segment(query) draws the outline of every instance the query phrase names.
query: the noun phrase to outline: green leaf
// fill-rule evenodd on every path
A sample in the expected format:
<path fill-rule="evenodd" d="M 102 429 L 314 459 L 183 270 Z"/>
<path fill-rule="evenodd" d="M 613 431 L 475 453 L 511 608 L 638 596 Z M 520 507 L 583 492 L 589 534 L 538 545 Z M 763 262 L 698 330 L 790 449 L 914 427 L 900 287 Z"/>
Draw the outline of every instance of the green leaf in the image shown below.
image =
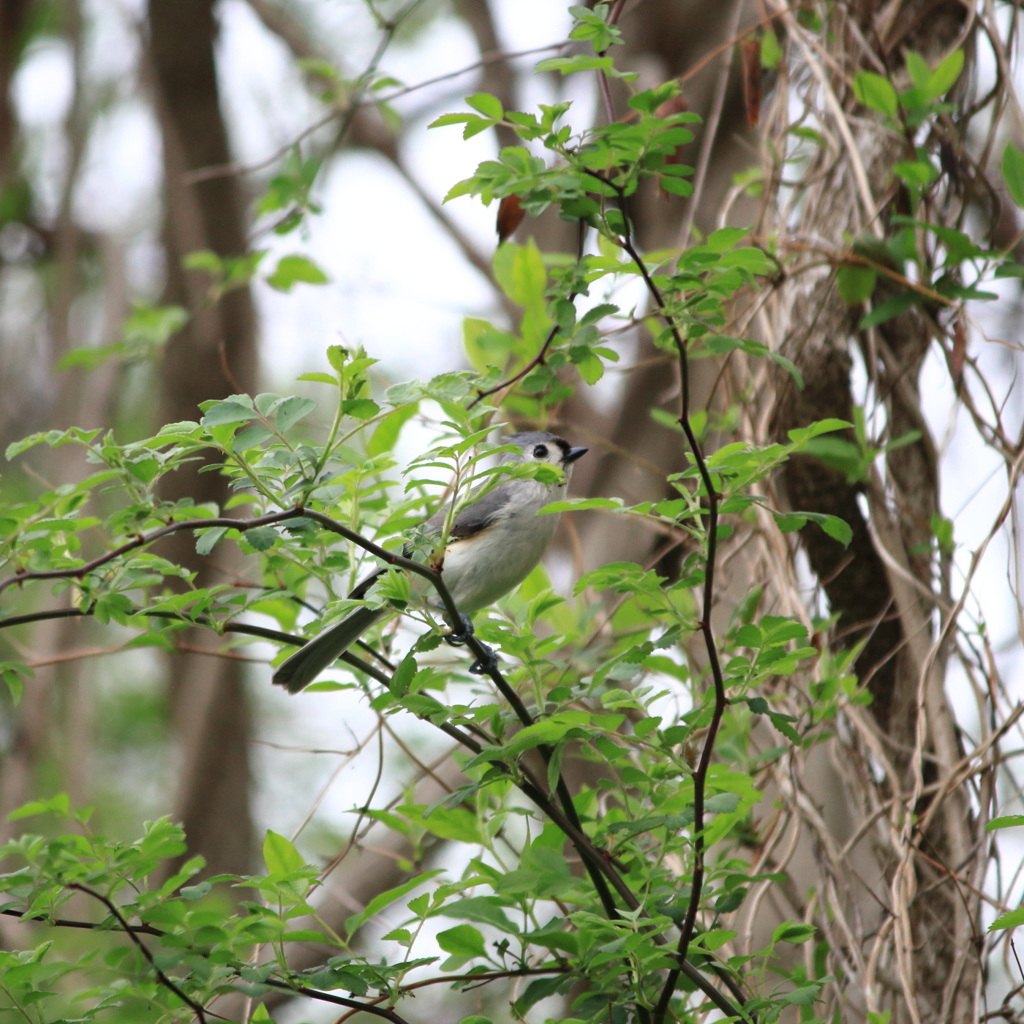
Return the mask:
<path fill-rule="evenodd" d="M 595 70 L 610 71 L 614 70 L 613 58 L 607 57 L 591 57 L 584 55 L 578 55 L 567 58 L 552 58 L 537 63 L 534 70 L 539 73 L 549 71 L 557 71 L 564 75 L 580 71 Z"/>
<path fill-rule="evenodd" d="M 777 926 L 772 935 L 772 943 L 783 942 L 794 944 L 802 944 L 814 936 L 816 929 L 815 925 L 786 921 Z"/>
<path fill-rule="evenodd" d="M 931 70 L 923 57 L 914 51 L 908 50 L 906 54 L 906 65 L 912 81 L 918 89 L 927 90 L 932 74 Z"/>
<path fill-rule="evenodd" d="M 234 398 L 218 402 L 207 408 L 201 421 L 201 426 L 212 427 L 226 424 L 243 422 L 253 418 L 256 414 L 251 405 L 244 405 L 240 399 L 244 396 L 235 396 Z"/>
<path fill-rule="evenodd" d="M 187 901 L 194 901 L 202 898 L 208 894 L 212 889 L 212 884 L 208 881 L 204 881 L 192 886 L 182 887 L 179 891 L 180 896 Z"/>
<path fill-rule="evenodd" d="M 903 313 L 919 302 L 919 296 L 913 292 L 907 292 L 895 296 L 881 303 L 861 319 L 858 329 L 863 330 L 879 325 Z"/>
<path fill-rule="evenodd" d="M 463 124 L 475 119 L 475 115 L 467 113 L 449 113 L 439 117 L 429 124 L 427 128 L 433 128 L 453 125 L 458 124 Z"/>
<path fill-rule="evenodd" d="M 989 821 L 985 826 L 985 830 L 988 831 L 1024 825 L 1024 815 L 1010 815 L 995 818 Z"/>
<path fill-rule="evenodd" d="M 576 499 L 568 499 L 550 503 L 542 508 L 538 514 L 552 514 L 570 511 L 593 509 L 620 509 L 624 507 L 623 499 L 619 498 L 580 498 Z"/>
<path fill-rule="evenodd" d="M 263 846 L 263 857 L 270 874 L 286 874 L 299 870 L 305 866 L 305 862 L 302 856 L 288 839 L 268 829 Z"/>
<path fill-rule="evenodd" d="M 791 991 L 783 996 L 783 1001 L 791 1005 L 806 1006 L 810 1006 L 818 999 L 819 993 L 819 985 L 808 985 Z"/>
<path fill-rule="evenodd" d="M 965 56 L 963 50 L 956 50 L 940 63 L 931 75 L 927 88 L 932 98 L 938 98 L 945 94 L 955 83 L 959 77 L 963 68 Z"/>
<path fill-rule="evenodd" d="M 8 688 L 14 706 L 18 706 L 24 693 L 24 677 L 30 677 L 34 674 L 25 666 L 15 663 L 8 662 L 0 666 L 0 675 Z"/>
<path fill-rule="evenodd" d="M 408 690 L 409 685 L 417 671 L 417 665 L 415 657 L 410 654 L 405 657 L 393 675 L 389 683 L 389 688 L 392 694 L 397 697 L 404 696 Z"/>
<path fill-rule="evenodd" d="M 342 404 L 342 409 L 344 414 L 357 419 L 365 420 L 377 415 L 380 411 L 380 407 L 372 399 L 347 399 Z"/>
<path fill-rule="evenodd" d="M 773 70 L 777 68 L 782 56 L 782 52 L 776 35 L 770 24 L 765 30 L 761 40 L 760 59 L 763 68 Z"/>
<path fill-rule="evenodd" d="M 478 929 L 468 924 L 462 924 L 441 932 L 437 936 L 437 942 L 441 949 L 455 956 L 467 958 L 481 957 L 485 956 L 485 939 Z"/>
<path fill-rule="evenodd" d="M 279 536 L 277 532 L 273 527 L 266 526 L 250 529 L 245 531 L 243 535 L 246 541 L 257 551 L 262 551 L 269 550 L 276 542 Z"/>
<path fill-rule="evenodd" d="M 858 72 L 854 79 L 854 93 L 857 100 L 864 105 L 890 117 L 895 117 L 898 107 L 898 99 L 895 89 L 887 79 L 875 73 L 862 70 Z"/>
<path fill-rule="evenodd" d="M 1013 143 L 1008 143 L 1004 150 L 1001 165 L 1001 171 L 1010 196 L 1014 203 L 1018 206 L 1024 208 L 1024 154 Z"/>
<path fill-rule="evenodd" d="M 693 194 L 694 188 L 693 183 L 674 176 L 664 174 L 659 179 L 659 186 L 663 191 L 683 197 L 688 197 Z"/>
<path fill-rule="evenodd" d="M 493 95 L 486 93 L 478 93 L 466 98 L 466 102 L 475 110 L 492 120 L 499 121 L 504 117 L 504 110 L 500 101 Z"/>
<path fill-rule="evenodd" d="M 319 372 L 304 373 L 295 379 L 299 381 L 317 382 L 335 386 L 337 386 L 337 379 L 328 374 Z"/>
<path fill-rule="evenodd" d="M 594 385 L 604 376 L 604 366 L 600 357 L 592 351 L 585 349 L 578 354 L 576 349 L 571 350 L 572 360 L 584 381 L 589 385 Z"/>
<path fill-rule="evenodd" d="M 1024 906 L 1019 908 L 997 918 L 989 927 L 988 931 L 999 930 L 1014 927 L 1024 924 Z"/>
<path fill-rule="evenodd" d="M 847 305 L 859 305 L 868 299 L 874 290 L 877 279 L 877 272 L 872 268 L 848 264 L 840 267 L 837 274 L 837 284 L 840 296 Z"/>
<path fill-rule="evenodd" d="M 414 403 L 409 405 L 402 406 L 394 410 L 382 419 L 367 444 L 367 455 L 376 456 L 392 450 L 399 437 L 402 428 L 409 419 L 417 413 L 418 405 Z"/>
<path fill-rule="evenodd" d="M 852 529 L 846 521 L 836 516 L 819 513 L 799 512 L 798 515 L 818 524 L 827 535 L 840 542 L 844 547 L 848 546 L 852 539 Z"/>
<path fill-rule="evenodd" d="M 350 937 L 360 927 L 383 909 L 435 876 L 443 873 L 443 869 L 424 872 L 414 878 L 410 879 L 398 886 L 377 895 L 367 906 L 364 911 L 348 918 L 345 924 L 345 931 Z"/>
<path fill-rule="evenodd" d="M 572 982 L 572 978 L 559 974 L 551 978 L 545 978 L 534 981 L 529 985 L 523 995 L 515 1002 L 514 1007 L 517 1014 L 523 1016 L 527 1010 L 540 1001 L 560 991 L 563 986 L 569 986 Z"/>
<path fill-rule="evenodd" d="M 815 422 L 804 428 L 794 428 L 788 432 L 789 439 L 796 444 L 803 444 L 807 441 L 820 435 L 840 430 L 852 428 L 853 424 L 848 421 L 836 418 L 828 418 Z"/>
<path fill-rule="evenodd" d="M 266 278 L 267 283 L 278 291 L 289 292 L 296 283 L 305 283 L 320 285 L 328 283 L 329 279 L 326 273 L 310 259 L 301 255 L 294 254 L 285 256 L 280 259 L 274 272 Z"/>
<path fill-rule="evenodd" d="M 795 385 L 799 391 L 803 391 L 804 383 L 802 374 L 798 367 L 787 357 L 776 351 L 773 350 L 768 353 L 770 359 L 789 373 L 793 380 Z"/>
<path fill-rule="evenodd" d="M 295 424 L 317 409 L 317 403 L 309 399 L 296 396 L 291 396 L 283 400 L 277 407 L 275 411 L 275 421 L 278 431 L 282 434 L 286 432 Z"/>
<path fill-rule="evenodd" d="M 449 807 L 440 806 L 432 808 L 428 813 L 422 813 L 414 808 L 402 808 L 403 812 L 428 831 L 439 837 L 465 843 L 478 844 L 482 839 L 476 815 L 464 807 Z"/>
<path fill-rule="evenodd" d="M 70 799 L 66 793 L 59 793 L 48 800 L 42 801 L 33 801 L 25 804 L 8 814 L 7 821 L 15 821 L 45 813 L 55 813 L 61 816 L 68 816 L 70 811 Z"/>
<path fill-rule="evenodd" d="M 696 941 L 701 947 L 707 950 L 712 951 L 716 950 L 737 936 L 737 931 L 722 929 L 715 929 L 702 933 Z"/>
<path fill-rule="evenodd" d="M 447 917 L 474 921 L 491 925 L 511 934 L 518 934 L 518 930 L 509 919 L 495 897 L 482 896 L 459 899 L 434 912 Z"/>
<path fill-rule="evenodd" d="M 216 545 L 228 531 L 228 527 L 218 527 L 200 531 L 196 537 L 195 548 L 198 555 L 205 556 L 210 554 Z"/>

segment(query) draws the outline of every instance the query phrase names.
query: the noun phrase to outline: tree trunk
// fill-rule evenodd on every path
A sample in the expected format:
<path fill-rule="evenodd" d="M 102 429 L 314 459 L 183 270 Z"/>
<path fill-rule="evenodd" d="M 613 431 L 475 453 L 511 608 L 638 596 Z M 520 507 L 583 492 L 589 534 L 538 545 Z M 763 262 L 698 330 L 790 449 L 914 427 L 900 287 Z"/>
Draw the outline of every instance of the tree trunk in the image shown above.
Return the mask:
<path fill-rule="evenodd" d="M 243 198 L 236 177 L 213 178 L 191 186 L 182 179 L 188 170 L 230 162 L 230 149 L 220 106 L 214 55 L 217 28 L 211 0 L 150 0 L 148 11 L 151 59 L 163 142 L 165 185 L 164 238 L 168 264 L 165 300 L 188 308 L 191 321 L 168 343 L 160 371 L 160 422 L 199 419 L 199 402 L 256 389 L 255 313 L 248 287 L 235 288 L 216 303 L 209 301 L 205 274 L 182 268 L 184 255 L 204 248 L 224 257 L 241 257 L 247 247 Z M 203 853 L 211 873 L 251 871 L 252 825 L 249 809 L 250 769 L 249 760 L 250 712 L 240 662 L 184 653 L 172 660 L 172 705 L 182 764 L 177 809 L 189 839 L 190 853 Z M 189 497 L 223 506 L 229 494 L 225 477 L 193 468 L 181 470 L 165 485 L 164 497 L 171 501 Z M 196 585 L 209 586 L 233 575 L 233 566 L 220 569 L 196 556 L 192 541 L 181 534 L 165 550 L 169 556 L 197 572 Z"/>

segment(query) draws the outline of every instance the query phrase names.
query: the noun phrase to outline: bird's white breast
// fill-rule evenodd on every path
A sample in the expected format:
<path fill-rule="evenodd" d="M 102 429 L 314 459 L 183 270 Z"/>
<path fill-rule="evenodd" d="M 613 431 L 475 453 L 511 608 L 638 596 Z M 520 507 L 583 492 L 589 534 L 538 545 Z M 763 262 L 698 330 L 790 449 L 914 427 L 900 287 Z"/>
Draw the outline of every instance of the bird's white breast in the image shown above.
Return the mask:
<path fill-rule="evenodd" d="M 470 615 L 494 602 L 519 585 L 540 561 L 557 528 L 559 515 L 537 515 L 538 511 L 550 502 L 564 498 L 565 485 L 551 487 L 531 481 L 525 481 L 517 491 L 517 500 L 505 508 L 495 521 L 472 537 L 451 542 L 446 549 L 443 576 L 459 609 Z"/>

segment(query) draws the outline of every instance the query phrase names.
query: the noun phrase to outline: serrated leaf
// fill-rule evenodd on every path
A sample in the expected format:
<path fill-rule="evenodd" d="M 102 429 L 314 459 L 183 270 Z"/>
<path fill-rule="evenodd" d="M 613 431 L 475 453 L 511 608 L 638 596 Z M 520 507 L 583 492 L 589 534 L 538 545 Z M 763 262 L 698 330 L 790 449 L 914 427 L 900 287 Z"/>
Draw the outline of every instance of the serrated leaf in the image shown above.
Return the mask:
<path fill-rule="evenodd" d="M 518 934 L 518 930 L 509 919 L 495 897 L 482 896 L 459 899 L 433 912 L 448 917 L 488 924 L 508 933 Z"/>
<path fill-rule="evenodd" d="M 270 549 L 274 545 L 278 538 L 278 534 L 274 528 L 269 526 L 264 526 L 251 529 L 245 531 L 243 535 L 246 541 L 257 551 L 264 551 Z"/>
<path fill-rule="evenodd" d="M 285 433 L 295 424 L 317 409 L 317 403 L 310 399 L 297 396 L 291 396 L 286 398 L 277 406 L 275 414 L 275 422 L 279 432 Z"/>
<path fill-rule="evenodd" d="M 846 548 L 852 540 L 852 529 L 846 521 L 836 516 L 818 513 L 800 512 L 798 514 L 819 525 L 826 534 L 838 541 Z"/>
<path fill-rule="evenodd" d="M 417 669 L 416 659 L 410 654 L 405 657 L 394 673 L 389 683 L 389 689 L 394 696 L 401 697 L 407 693 L 409 685 L 416 673 Z"/>
<path fill-rule="evenodd" d="M 364 911 L 348 918 L 345 924 L 345 931 L 350 937 L 360 927 L 383 909 L 435 876 L 443 873 L 443 868 L 425 872 L 391 889 L 379 894 L 371 900 Z"/>
<path fill-rule="evenodd" d="M 353 416 L 353 418 L 365 420 L 377 415 L 380 411 L 380 408 L 376 402 L 370 399 L 347 399 L 342 404 L 342 409 L 345 415 Z"/>
<path fill-rule="evenodd" d="M 263 855 L 268 871 L 272 874 L 287 874 L 305 867 L 305 862 L 302 856 L 288 839 L 268 829 L 263 846 Z"/>
<path fill-rule="evenodd" d="M 1024 906 L 999 917 L 989 926 L 989 931 L 999 930 L 1018 926 L 1024 923 Z"/>
<path fill-rule="evenodd" d="M 820 988 L 816 985 L 811 985 L 798 988 L 787 993 L 783 997 L 783 1001 L 791 1005 L 804 1006 L 811 1006 L 818 998 Z"/>
<path fill-rule="evenodd" d="M 504 115 L 504 110 L 500 101 L 493 95 L 486 93 L 478 93 L 466 98 L 466 102 L 474 109 L 486 117 L 496 121 L 501 120 Z"/>
<path fill-rule="evenodd" d="M 195 885 L 183 887 L 179 890 L 180 897 L 188 901 L 194 901 L 200 899 L 208 894 L 212 889 L 211 883 L 207 881 L 203 881 Z"/>
<path fill-rule="evenodd" d="M 793 944 L 801 944 L 814 936 L 816 929 L 815 925 L 786 921 L 777 926 L 772 935 L 772 943 L 785 942 Z"/>

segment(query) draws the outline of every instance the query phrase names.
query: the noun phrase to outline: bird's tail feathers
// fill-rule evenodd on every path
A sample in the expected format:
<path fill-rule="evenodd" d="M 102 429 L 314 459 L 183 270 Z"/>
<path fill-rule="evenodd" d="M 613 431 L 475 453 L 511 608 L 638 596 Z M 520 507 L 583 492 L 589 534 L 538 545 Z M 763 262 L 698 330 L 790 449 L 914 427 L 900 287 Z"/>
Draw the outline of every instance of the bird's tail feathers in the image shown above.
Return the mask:
<path fill-rule="evenodd" d="M 357 609 L 337 624 L 323 631 L 289 657 L 277 668 L 272 680 L 274 684 L 284 686 L 292 694 L 298 693 L 313 682 L 320 673 L 328 667 L 371 627 L 379 619 L 388 613 L 388 609 L 371 609 L 366 607 Z"/>

